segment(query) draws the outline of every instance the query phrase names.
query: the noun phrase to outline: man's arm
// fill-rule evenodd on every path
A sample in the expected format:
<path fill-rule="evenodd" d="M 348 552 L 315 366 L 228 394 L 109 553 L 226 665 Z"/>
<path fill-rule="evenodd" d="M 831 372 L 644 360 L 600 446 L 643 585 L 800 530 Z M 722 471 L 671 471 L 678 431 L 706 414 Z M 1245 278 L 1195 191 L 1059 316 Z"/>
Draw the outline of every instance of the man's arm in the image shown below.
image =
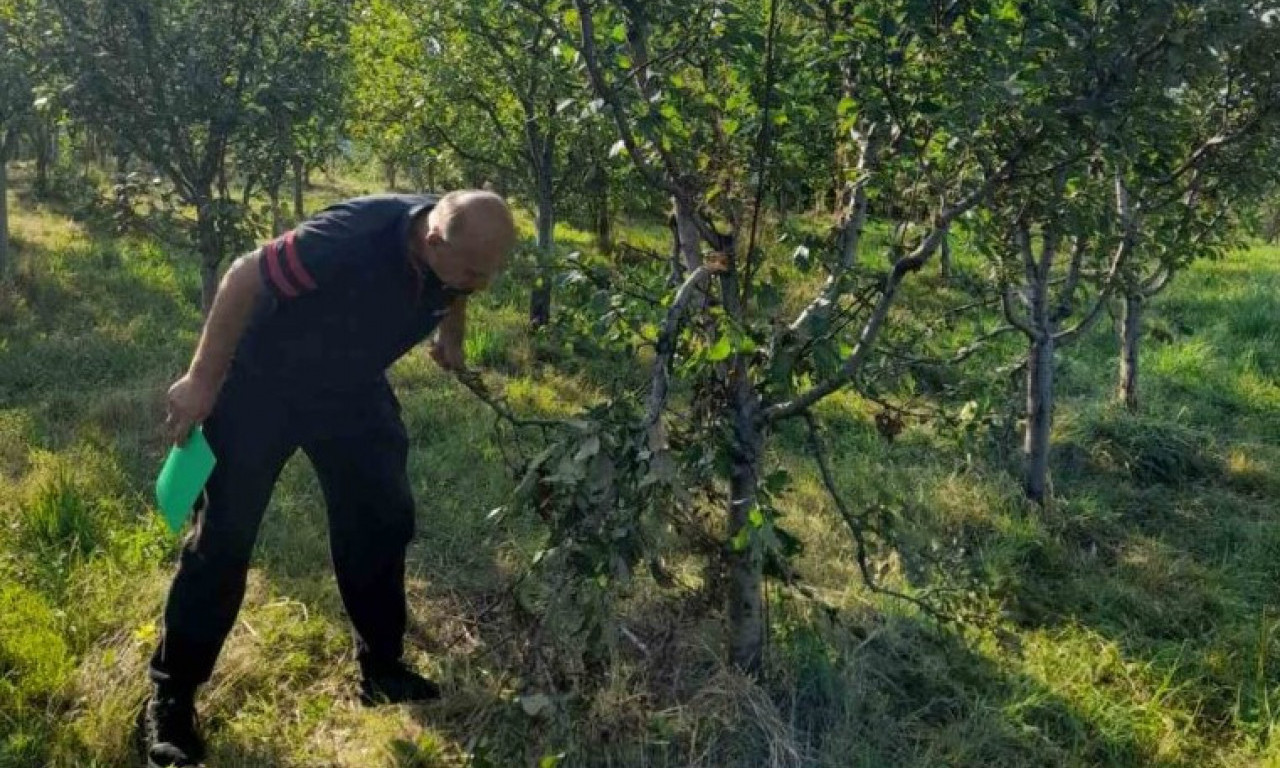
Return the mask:
<path fill-rule="evenodd" d="M 449 305 L 448 310 L 438 325 L 436 338 L 429 348 L 430 355 L 443 369 L 450 371 L 458 371 L 465 370 L 465 359 L 464 346 L 466 319 L 467 296 L 459 296 Z"/>
<path fill-rule="evenodd" d="M 168 414 L 165 427 L 169 438 L 175 445 L 185 442 L 194 426 L 205 419 L 212 410 L 238 344 L 252 315 L 256 302 L 265 291 L 259 267 L 260 251 L 237 259 L 223 277 L 188 371 L 168 390 Z"/>

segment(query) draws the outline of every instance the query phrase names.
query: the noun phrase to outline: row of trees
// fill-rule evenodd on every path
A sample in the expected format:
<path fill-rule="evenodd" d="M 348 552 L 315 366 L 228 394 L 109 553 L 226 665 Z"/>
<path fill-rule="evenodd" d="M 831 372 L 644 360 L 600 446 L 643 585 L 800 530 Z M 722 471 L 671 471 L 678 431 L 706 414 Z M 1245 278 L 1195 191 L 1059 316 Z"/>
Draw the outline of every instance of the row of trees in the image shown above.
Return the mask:
<path fill-rule="evenodd" d="M 299 0 L 265 5 L 244 0 L 0 0 L 0 36 L 11 51 L 0 64 L 0 158 L 22 129 L 40 147 L 52 113 L 106 133 L 121 163 L 141 162 L 162 176 L 191 211 L 208 307 L 221 261 L 259 235 L 246 213 L 253 194 L 265 195 L 279 230 L 282 186 L 292 176 L 297 217 L 305 171 L 349 138 L 371 149 L 393 186 L 401 172 L 422 188 L 489 182 L 526 203 L 536 217 L 530 321 L 559 326 L 586 355 L 630 361 L 637 345 L 655 349 L 649 387 L 640 394 L 621 377 L 609 402 L 570 422 L 529 424 L 494 401 L 515 429 L 552 429 L 542 451 L 525 461 L 518 498 L 536 498 L 552 532 L 542 563 L 575 574 L 587 632 L 603 628 L 613 593 L 639 564 L 660 572 L 662 551 L 708 541 L 708 587 L 726 600 L 730 658 L 746 670 L 759 669 L 765 632 L 762 578 L 768 563 L 785 575 L 792 544 L 771 502 L 787 479 L 764 464 L 770 442 L 791 423 L 801 426 L 855 541 L 865 577 L 871 524 L 837 496 L 827 467 L 815 406 L 850 386 L 875 399 L 905 379 L 1006 353 L 1001 336 L 1022 338 L 1024 488 L 1031 502 L 1047 503 L 1055 364 L 1114 304 L 1121 307 L 1119 392 L 1129 408 L 1139 408 L 1138 355 L 1144 306 L 1195 259 L 1213 256 L 1239 241 L 1238 219 L 1275 187 L 1276 118 L 1280 105 L 1280 25 L 1275 8 L 1259 0 L 828 0 L 528 0 L 445 2 Z M 559 261 L 553 235 L 558 217 L 592 228 L 606 254 L 613 244 L 611 222 L 622 212 L 670 212 L 674 261 Z M 965 316 L 975 330 L 961 340 L 895 310 L 928 261 L 946 256 L 955 237 L 980 261 L 949 279 L 970 296 L 962 306 L 939 310 L 939 325 Z M 831 209 L 829 232 L 816 236 L 790 226 L 789 212 Z M 951 389 L 961 402 L 989 384 L 990 377 L 968 369 Z M 798 240 L 791 264 L 766 257 L 781 232 Z M 561 285 L 563 309 L 552 315 L 552 286 Z M 819 286 L 797 302 L 799 285 Z"/>
<path fill-rule="evenodd" d="M 790 420 L 805 423 L 823 476 L 852 532 L 866 579 L 866 538 L 874 527 L 839 499 L 822 453 L 815 408 L 825 397 L 851 386 L 873 397 L 887 383 L 924 366 L 960 362 L 1005 332 L 1024 337 L 1024 487 L 1031 502 L 1047 503 L 1055 365 L 1062 349 L 1083 335 L 1115 297 L 1123 302 L 1120 391 L 1129 407 L 1138 407 L 1137 365 L 1142 306 L 1190 262 L 1237 243 L 1232 211 L 1265 188 L 1280 99 L 1279 26 L 1266 5 L 1235 2 L 900 2 L 616 3 L 520 1 L 567 50 L 640 180 L 671 197 L 686 278 L 650 340 L 657 353 L 649 398 L 569 433 L 530 467 L 562 511 L 552 549 L 590 579 L 630 572 L 619 550 L 641 560 L 661 537 L 645 518 L 689 505 L 691 487 L 719 506 L 713 583 L 726 599 L 730 659 L 747 670 L 759 669 L 765 635 L 762 577 L 767 562 L 784 565 L 790 546 L 770 501 L 784 480 L 764 466 L 770 443 Z M 977 276 L 975 307 L 998 303 L 1002 321 L 956 349 L 941 349 L 893 311 L 904 287 L 948 242 L 960 230 L 985 263 Z M 828 277 L 797 314 L 779 300 L 796 280 L 765 257 L 761 224 L 777 214 L 782 191 L 815 193 L 831 182 L 812 172 L 828 168 L 843 182 L 835 237 L 802 247 L 804 262 L 821 264 Z M 889 244 L 867 236 L 872 218 L 899 220 Z M 694 408 L 667 419 L 671 390 L 693 393 Z"/>

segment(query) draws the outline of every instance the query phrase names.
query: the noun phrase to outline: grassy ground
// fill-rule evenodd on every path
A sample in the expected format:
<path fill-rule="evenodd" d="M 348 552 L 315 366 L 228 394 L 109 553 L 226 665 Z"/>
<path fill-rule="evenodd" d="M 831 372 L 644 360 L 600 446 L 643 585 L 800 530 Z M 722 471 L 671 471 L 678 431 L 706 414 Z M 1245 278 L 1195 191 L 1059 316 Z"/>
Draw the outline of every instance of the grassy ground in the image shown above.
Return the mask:
<path fill-rule="evenodd" d="M 530 545 L 528 532 L 484 519 L 510 488 L 488 418 L 472 396 L 415 354 L 393 370 L 414 445 L 410 471 L 421 509 L 410 564 L 413 660 L 443 682 L 448 695 L 441 705 L 364 711 L 348 695 L 355 674 L 345 620 L 329 567 L 322 502 L 305 459 L 288 465 L 264 524 L 244 609 L 201 704 L 215 766 L 758 766 L 1280 765 L 1280 747 L 1270 740 L 1280 712 L 1280 514 L 1280 251 L 1260 249 L 1194 268 L 1154 305 L 1143 358 L 1144 412 L 1133 417 L 1103 405 L 1114 383 L 1115 348 L 1106 323 L 1062 364 L 1052 509 L 1030 513 L 1006 469 L 924 424 L 912 425 L 890 446 L 878 437 L 865 402 L 843 395 L 823 406 L 839 484 L 855 503 L 890 503 L 909 532 L 980 574 L 982 612 L 944 631 L 908 605 L 869 593 L 858 578 L 847 538 L 794 434 L 783 434 L 771 463 L 790 468 L 797 481 L 784 500 L 788 525 L 808 544 L 799 568 L 833 611 L 771 587 L 768 677 L 755 686 L 719 663 L 718 613 L 645 585 L 626 608 L 628 625 L 650 650 L 621 657 L 602 686 L 587 692 L 554 692 L 521 677 L 512 657 L 523 627 L 501 607 L 514 570 Z M 198 330 L 198 280 L 190 259 L 143 239 L 115 239 L 90 231 L 54 211 L 15 198 L 11 207 L 20 263 L 14 285 L 0 290 L 0 766 L 132 766 L 130 735 L 177 546 L 151 510 L 151 481 L 164 453 L 159 434 L 162 391 L 186 363 Z M 590 397 L 590 378 L 530 367 L 518 292 L 513 285 L 482 305 L 471 357 L 505 374 L 508 393 L 522 407 L 568 409 Z M 913 579 L 913 563 L 886 551 L 876 561 L 890 583 Z M 662 228 L 633 229 L 632 237 L 660 248 Z M 586 245 L 584 235 L 564 229 L 569 246 Z"/>

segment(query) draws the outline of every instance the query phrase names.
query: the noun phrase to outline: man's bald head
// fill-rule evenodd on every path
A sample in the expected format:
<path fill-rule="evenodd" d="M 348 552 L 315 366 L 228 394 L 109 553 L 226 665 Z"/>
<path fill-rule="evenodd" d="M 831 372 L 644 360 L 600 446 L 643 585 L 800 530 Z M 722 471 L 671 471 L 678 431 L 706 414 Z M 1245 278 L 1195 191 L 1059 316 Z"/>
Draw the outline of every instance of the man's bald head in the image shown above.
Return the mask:
<path fill-rule="evenodd" d="M 507 255 L 516 242 L 516 229 L 511 211 L 501 196 L 487 190 L 462 190 L 446 194 L 429 213 L 427 226 L 425 254 L 429 265 L 446 284 L 468 291 L 484 288 L 505 267 Z"/>
<path fill-rule="evenodd" d="M 514 219 L 506 203 L 501 196 L 486 190 L 462 190 L 449 193 L 442 198 L 432 213 L 433 223 L 438 223 L 447 242 L 456 243 L 464 239 L 479 239 L 497 247 L 505 253 L 515 242 Z"/>

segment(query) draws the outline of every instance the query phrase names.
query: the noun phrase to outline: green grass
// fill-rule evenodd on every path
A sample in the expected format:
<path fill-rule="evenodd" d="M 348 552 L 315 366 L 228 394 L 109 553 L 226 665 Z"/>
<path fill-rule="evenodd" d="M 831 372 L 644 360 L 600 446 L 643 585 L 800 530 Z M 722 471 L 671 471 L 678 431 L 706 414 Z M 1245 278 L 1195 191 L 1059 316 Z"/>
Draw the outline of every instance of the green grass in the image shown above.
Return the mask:
<path fill-rule="evenodd" d="M 806 543 L 798 569 L 831 610 L 770 584 L 768 675 L 757 686 L 720 664 L 719 610 L 640 581 L 621 615 L 648 653 L 623 644 L 608 675 L 594 686 L 557 686 L 519 662 L 529 626 L 505 599 L 520 564 L 538 544 L 530 525 L 485 519 L 511 488 L 489 414 L 472 396 L 416 353 L 392 371 L 414 446 L 410 471 L 420 510 L 409 566 L 412 660 L 442 681 L 450 695 L 434 707 L 363 711 L 348 696 L 354 675 L 348 630 L 328 563 L 323 503 L 309 465 L 297 458 L 285 470 L 264 524 L 243 610 L 201 704 L 216 766 L 505 766 L 553 764 L 564 766 L 1280 766 L 1274 731 L 1280 706 L 1280 516 L 1280 331 L 1280 250 L 1257 249 L 1193 268 L 1151 307 L 1147 325 L 1168 331 L 1143 346 L 1143 413 L 1131 416 L 1107 405 L 1115 377 L 1114 337 L 1107 322 L 1064 357 L 1055 440 L 1054 504 L 1044 514 L 1029 510 L 998 451 L 985 442 L 963 446 L 930 423 L 913 424 L 891 445 L 876 435 L 873 405 L 844 393 L 821 406 L 840 487 L 858 510 L 875 502 L 895 511 L 898 546 L 875 549 L 872 564 L 892 586 L 972 590 L 959 624 L 940 628 L 907 604 L 874 594 L 861 583 L 844 525 L 826 497 L 798 431 L 782 430 L 767 463 L 789 468 L 795 481 L 781 500 L 785 524 Z M 152 510 L 150 486 L 165 449 L 159 433 L 164 387 L 184 366 L 196 337 L 198 278 L 190 257 L 141 238 L 110 239 L 15 198 L 12 207 L 20 264 L 12 286 L 0 288 L 0 766 L 132 766 L 129 737 L 177 548 Z M 499 379 L 518 409 L 564 413 L 598 396 L 591 365 L 535 365 L 521 285 L 508 278 L 478 304 L 467 352 Z M 897 319 L 914 322 L 956 295 L 929 273 L 911 286 Z M 635 224 L 620 234 L 643 247 L 664 252 L 665 227 Z M 564 252 L 591 248 L 588 235 L 560 227 Z M 697 563 L 675 563 L 681 579 L 698 580 Z M 325 188 L 325 200 L 365 189 Z"/>

